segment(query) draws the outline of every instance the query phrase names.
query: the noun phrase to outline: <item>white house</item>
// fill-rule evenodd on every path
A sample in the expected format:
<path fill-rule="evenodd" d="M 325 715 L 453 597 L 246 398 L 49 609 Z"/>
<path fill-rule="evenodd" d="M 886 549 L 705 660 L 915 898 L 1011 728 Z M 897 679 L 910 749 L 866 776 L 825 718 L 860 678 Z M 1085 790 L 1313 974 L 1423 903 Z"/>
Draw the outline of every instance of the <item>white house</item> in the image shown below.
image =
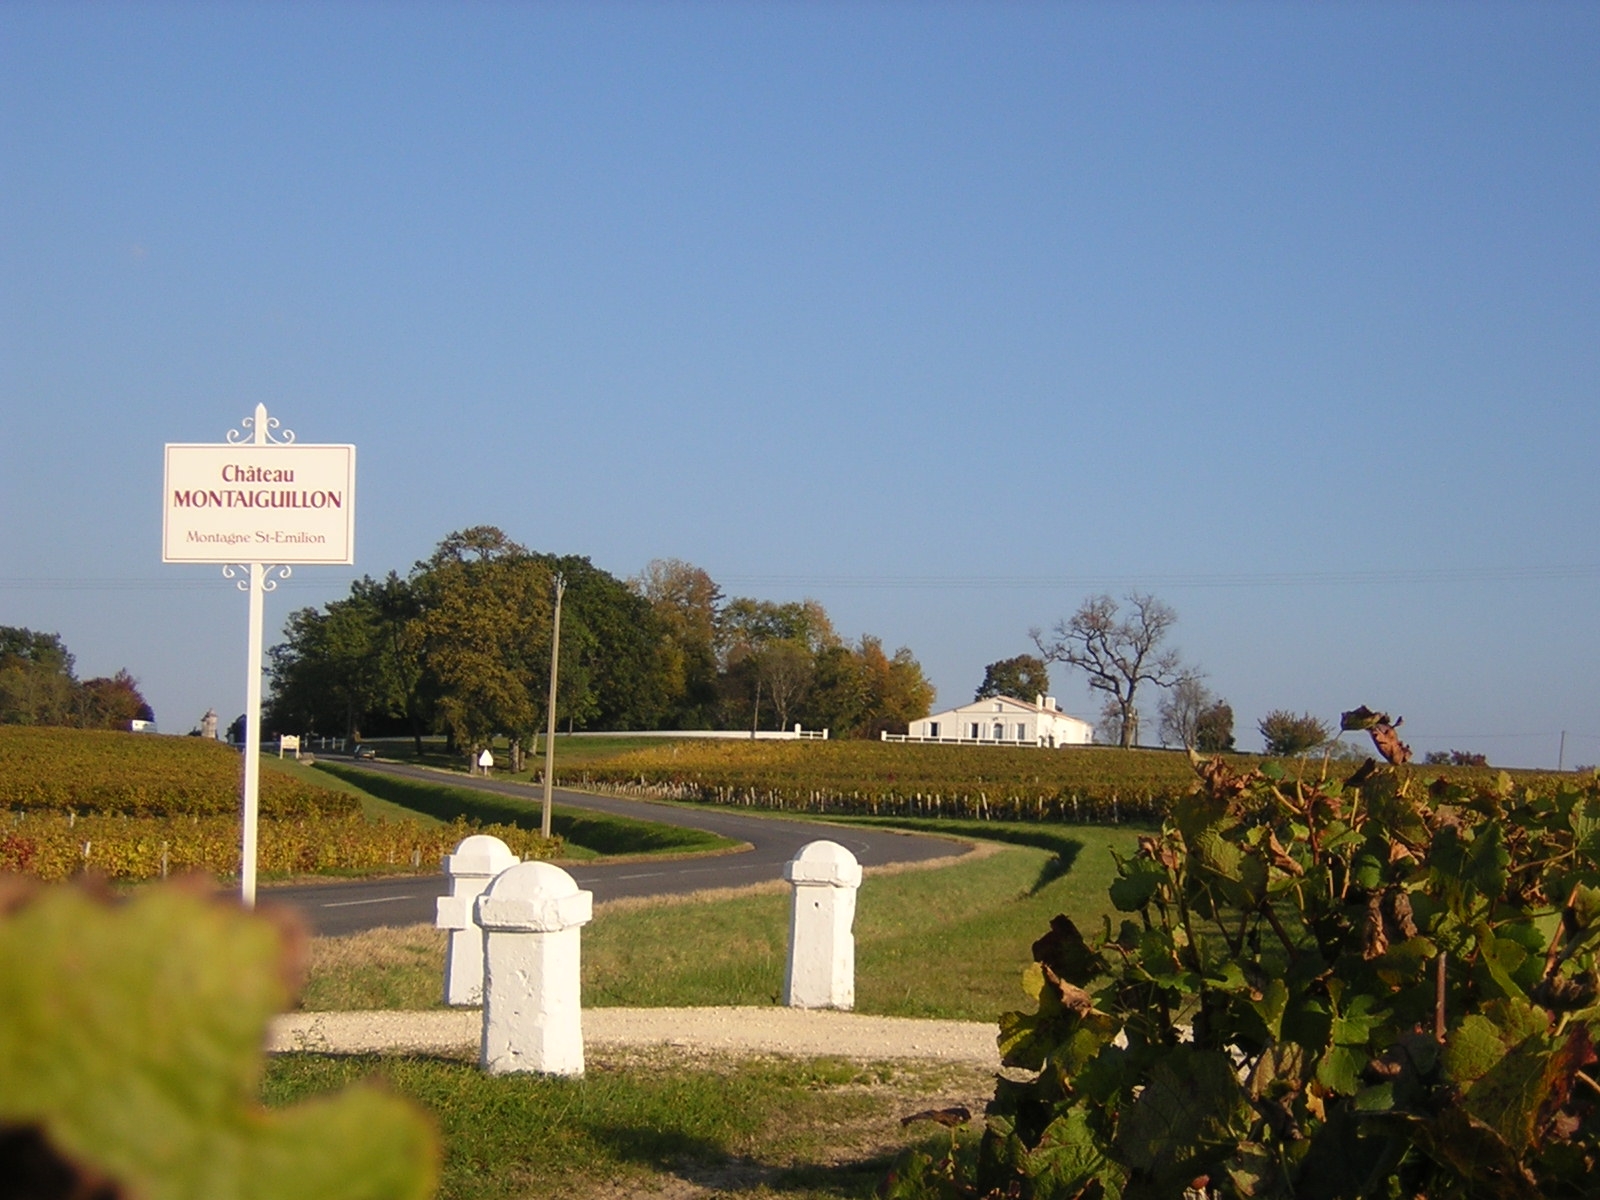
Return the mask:
<path fill-rule="evenodd" d="M 1091 724 L 1060 711 L 1054 697 L 1036 696 L 1033 704 L 1010 697 L 995 697 L 976 701 L 911 722 L 906 736 L 883 734 L 886 741 L 933 742 L 955 744 L 1026 745 L 1050 748 L 1092 744 L 1093 728 Z"/>

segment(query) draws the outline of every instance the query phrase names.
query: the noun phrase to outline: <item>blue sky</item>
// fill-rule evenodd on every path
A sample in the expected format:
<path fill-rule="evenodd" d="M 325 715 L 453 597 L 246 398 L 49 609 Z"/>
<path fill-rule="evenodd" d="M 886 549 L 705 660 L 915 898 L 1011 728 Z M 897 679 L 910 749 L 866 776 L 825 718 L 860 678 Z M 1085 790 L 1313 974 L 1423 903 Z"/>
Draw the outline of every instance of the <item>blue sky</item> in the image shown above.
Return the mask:
<path fill-rule="evenodd" d="M 1093 591 L 1153 590 L 1180 612 L 1175 641 L 1235 708 L 1242 746 L 1269 708 L 1336 714 L 1361 703 L 1402 715 L 1417 751 L 1457 747 L 1532 766 L 1600 760 L 1596 446 L 1600 446 L 1600 9 L 1593 4 L 321 4 L 9 4 L 0 13 L 0 622 L 60 632 L 86 675 L 132 670 L 169 730 L 243 708 L 246 602 L 211 568 L 160 564 L 161 445 L 221 439 L 261 402 L 301 439 L 358 445 L 357 574 L 405 570 L 452 529 L 491 522 L 537 550 L 583 554 L 623 578 L 658 556 L 694 561 L 733 595 L 820 599 L 847 637 L 867 631 L 915 651 L 947 704 L 968 700 L 989 661 L 1015 654 Z M 268 601 L 269 642 L 290 609 L 343 595 L 350 570 L 307 566 Z M 1069 711 L 1096 715 L 1082 680 L 1057 670 L 1053 688 Z"/>

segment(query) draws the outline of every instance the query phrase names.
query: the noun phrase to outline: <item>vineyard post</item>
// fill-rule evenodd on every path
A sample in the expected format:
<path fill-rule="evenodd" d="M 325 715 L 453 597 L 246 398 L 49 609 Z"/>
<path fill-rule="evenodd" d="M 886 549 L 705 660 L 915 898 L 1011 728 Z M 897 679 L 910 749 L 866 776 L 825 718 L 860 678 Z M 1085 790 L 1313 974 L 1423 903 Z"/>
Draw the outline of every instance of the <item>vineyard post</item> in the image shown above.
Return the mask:
<path fill-rule="evenodd" d="M 291 574 L 291 564 L 353 564 L 355 446 L 347 444 L 297 444 L 293 431 L 281 430 L 262 403 L 241 423 L 250 433 L 230 429 L 225 443 L 165 445 L 163 562 L 221 564 L 223 576 L 249 595 L 247 644 L 245 736 L 241 780 L 241 900 L 247 908 L 255 907 L 259 798 L 260 713 L 264 631 L 264 596 Z M 272 549 L 272 563 L 251 553 Z"/>

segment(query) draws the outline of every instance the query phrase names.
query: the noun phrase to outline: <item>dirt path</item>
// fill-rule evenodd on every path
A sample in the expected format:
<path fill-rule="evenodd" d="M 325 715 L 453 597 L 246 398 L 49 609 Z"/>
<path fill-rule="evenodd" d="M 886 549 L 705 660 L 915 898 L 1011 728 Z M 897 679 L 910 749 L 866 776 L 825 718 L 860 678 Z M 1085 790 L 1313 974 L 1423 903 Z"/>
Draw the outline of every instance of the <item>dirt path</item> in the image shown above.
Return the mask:
<path fill-rule="evenodd" d="M 1000 1066 L 993 1023 L 914 1019 L 774 1007 L 718 1007 L 654 1009 L 590 1008 L 583 1012 L 585 1045 L 595 1051 L 670 1048 L 689 1053 L 727 1054 L 778 1054 L 806 1057 L 832 1056 L 864 1060 L 897 1059 L 947 1061 L 996 1071 Z M 477 1047 L 481 1029 L 481 1012 L 474 1009 L 443 1011 L 380 1011 L 291 1013 L 273 1020 L 266 1047 L 271 1052 L 306 1050 L 327 1053 L 405 1052 L 452 1053 Z"/>

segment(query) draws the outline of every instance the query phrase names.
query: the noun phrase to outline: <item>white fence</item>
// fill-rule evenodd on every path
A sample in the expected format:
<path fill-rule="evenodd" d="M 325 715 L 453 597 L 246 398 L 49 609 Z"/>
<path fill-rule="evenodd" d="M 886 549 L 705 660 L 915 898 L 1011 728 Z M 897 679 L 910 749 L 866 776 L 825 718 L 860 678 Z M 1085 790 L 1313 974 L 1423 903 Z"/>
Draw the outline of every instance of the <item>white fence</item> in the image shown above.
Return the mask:
<path fill-rule="evenodd" d="M 1035 738 L 1013 739 L 958 737 L 924 737 L 905 734 L 892 734 L 885 731 L 880 735 L 883 742 L 923 744 L 944 744 L 948 745 L 1028 747 L 1043 748 L 1046 744 L 1041 740 Z M 1062 743 L 1064 749 L 1067 743 Z"/>
<path fill-rule="evenodd" d="M 797 723 L 791 730 L 663 730 L 641 731 L 587 731 L 559 734 L 559 737 L 582 738 L 586 737 L 605 738 L 627 737 L 634 738 L 746 740 L 829 740 L 829 729 L 807 730 Z"/>

